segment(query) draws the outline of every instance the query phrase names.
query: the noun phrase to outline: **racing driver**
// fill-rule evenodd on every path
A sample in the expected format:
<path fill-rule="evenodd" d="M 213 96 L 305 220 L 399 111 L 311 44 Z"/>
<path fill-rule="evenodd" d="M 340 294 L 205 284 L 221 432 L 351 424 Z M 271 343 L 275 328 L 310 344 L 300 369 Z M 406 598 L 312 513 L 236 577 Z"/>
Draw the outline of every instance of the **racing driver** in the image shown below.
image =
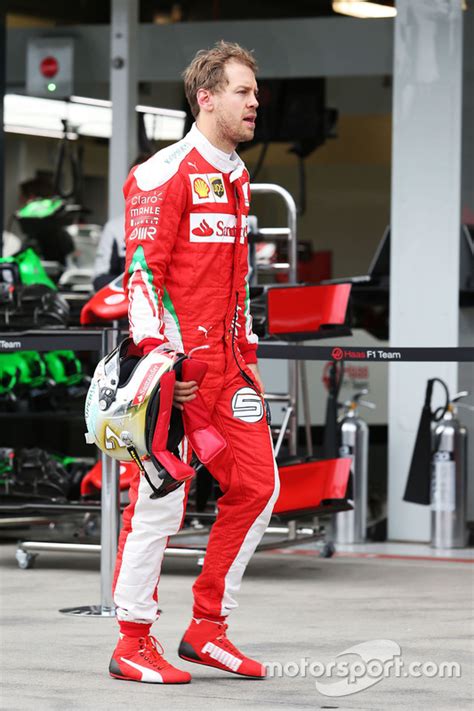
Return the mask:
<path fill-rule="evenodd" d="M 181 141 L 160 151 L 131 171 L 123 189 L 126 201 L 126 267 L 125 286 L 128 291 L 130 334 L 144 356 L 157 346 L 188 354 L 199 347 L 196 357 L 208 364 L 208 371 L 199 389 L 214 425 L 226 441 L 226 447 L 206 465 L 224 493 L 218 500 L 218 514 L 210 534 L 203 569 L 193 586 L 194 602 L 192 619 L 179 645 L 180 658 L 252 678 L 264 678 L 264 665 L 247 657 L 228 640 L 226 618 L 237 605 L 235 599 L 246 567 L 268 524 L 278 493 L 278 478 L 256 357 L 257 337 L 253 334 L 249 307 L 247 239 L 247 219 L 250 197 L 248 172 L 235 150 L 239 143 L 253 139 L 258 105 L 254 55 L 237 44 L 221 41 L 209 50 L 199 51 L 184 73 L 185 92 L 196 122 Z M 150 498 L 150 486 L 139 473 L 130 488 L 130 504 L 124 514 L 114 581 L 114 596 L 121 635 L 110 664 L 110 674 L 117 678 L 156 683 L 188 683 L 192 676 L 172 665 L 163 658 L 163 649 L 149 631 L 158 614 L 157 584 L 168 537 L 178 532 L 183 520 L 188 488 L 185 484 L 158 500 Z M 175 384 L 174 406 L 180 409 L 196 397 L 197 384 L 193 381 Z"/>

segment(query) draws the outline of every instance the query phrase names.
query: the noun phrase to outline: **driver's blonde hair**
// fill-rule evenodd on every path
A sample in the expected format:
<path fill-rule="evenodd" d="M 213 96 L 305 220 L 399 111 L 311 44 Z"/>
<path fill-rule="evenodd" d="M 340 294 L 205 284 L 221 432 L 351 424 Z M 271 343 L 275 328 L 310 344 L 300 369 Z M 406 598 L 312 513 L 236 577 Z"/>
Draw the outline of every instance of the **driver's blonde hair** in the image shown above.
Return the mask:
<path fill-rule="evenodd" d="M 197 91 L 202 88 L 213 91 L 217 91 L 225 86 L 227 82 L 225 71 L 226 62 L 234 61 L 247 66 L 256 74 L 258 69 L 256 61 L 252 53 L 238 44 L 220 40 L 212 49 L 199 50 L 183 74 L 185 94 L 194 117 L 198 116 L 200 110 L 197 98 Z"/>

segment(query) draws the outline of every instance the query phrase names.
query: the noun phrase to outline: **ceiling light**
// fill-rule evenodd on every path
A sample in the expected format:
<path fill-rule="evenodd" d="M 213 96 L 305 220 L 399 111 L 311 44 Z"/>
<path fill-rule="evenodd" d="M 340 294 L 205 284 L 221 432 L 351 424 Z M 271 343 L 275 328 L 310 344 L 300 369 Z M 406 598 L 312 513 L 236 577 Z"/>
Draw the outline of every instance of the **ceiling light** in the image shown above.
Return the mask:
<path fill-rule="evenodd" d="M 61 137 L 63 128 L 63 121 L 67 122 L 69 130 L 80 135 L 110 139 L 112 130 L 112 105 L 110 101 L 101 100 L 84 97 L 71 97 L 71 101 L 64 101 L 40 98 L 23 95 L 7 94 L 4 100 L 4 120 L 8 127 L 8 131 L 30 135 L 47 135 L 53 137 Z M 148 138 L 152 140 L 179 140 L 183 136 L 186 112 L 140 105 L 135 108 L 144 115 Z"/>
<path fill-rule="evenodd" d="M 396 16 L 396 8 L 386 5 L 366 0 L 333 0 L 332 5 L 334 12 L 341 14 L 359 18 L 387 18 Z"/>
<path fill-rule="evenodd" d="M 76 96 L 74 95 L 69 97 L 71 102 L 93 106 L 97 106 L 106 108 L 110 108 L 112 106 L 112 102 L 109 100 L 105 100 L 88 97 Z"/>
<path fill-rule="evenodd" d="M 144 105 L 137 105 L 135 109 L 139 112 L 149 114 L 153 114 L 175 118 L 180 118 L 185 119 L 186 115 L 185 111 L 168 109 L 158 108 L 150 106 Z"/>
<path fill-rule="evenodd" d="M 30 127 L 6 123 L 3 128 L 5 133 L 10 133 L 42 137 L 49 138 L 62 139 L 64 136 L 64 132 L 60 130 L 46 129 L 48 128 Z M 77 140 L 78 136 L 77 133 L 72 132 L 68 132 L 66 137 L 70 140 Z"/>

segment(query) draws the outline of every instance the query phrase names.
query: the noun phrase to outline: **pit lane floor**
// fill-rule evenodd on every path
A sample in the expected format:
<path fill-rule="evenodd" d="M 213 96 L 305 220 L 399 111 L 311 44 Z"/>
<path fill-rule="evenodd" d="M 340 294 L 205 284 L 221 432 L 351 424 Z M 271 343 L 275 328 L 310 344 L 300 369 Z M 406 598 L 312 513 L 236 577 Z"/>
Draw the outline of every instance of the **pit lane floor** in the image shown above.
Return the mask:
<path fill-rule="evenodd" d="M 1 612 L 2 616 L 0 660 L 2 673 L 1 707 L 12 711 L 149 709 L 204 710 L 337 709 L 378 710 L 470 709 L 472 705 L 474 569 L 471 550 L 457 551 L 455 556 L 431 557 L 427 548 L 411 548 L 411 557 L 402 544 L 377 544 L 376 548 L 341 550 L 330 560 L 320 559 L 309 545 L 283 553 L 258 553 L 249 566 L 239 598 L 240 606 L 231 619 L 230 636 L 246 653 L 267 662 L 278 662 L 274 677 L 256 682 L 178 660 L 176 650 L 190 615 L 192 582 L 198 571 L 195 560 L 166 558 L 160 589 L 161 618 L 154 628 L 170 660 L 193 672 L 193 682 L 188 686 L 170 687 L 122 682 L 108 678 L 107 667 L 117 634 L 115 620 L 64 616 L 58 613 L 59 608 L 98 603 L 100 592 L 99 561 L 96 555 L 41 555 L 32 570 L 19 570 L 15 558 L 16 544 L 0 545 Z M 342 696 L 328 696 L 316 688 L 315 680 L 326 693 L 331 680 L 320 674 L 323 665 L 334 661 L 345 649 L 368 642 L 369 658 L 378 656 L 372 640 L 387 639 L 389 649 L 401 648 L 400 659 L 404 665 L 399 677 L 394 670 L 369 688 Z M 460 677 L 430 676 L 443 662 L 453 662 L 460 667 Z M 426 665 L 427 674 L 405 676 L 411 663 Z M 340 676 L 345 691 L 354 692 L 361 684 Z M 346 656 L 339 659 L 361 662 L 361 657 Z"/>

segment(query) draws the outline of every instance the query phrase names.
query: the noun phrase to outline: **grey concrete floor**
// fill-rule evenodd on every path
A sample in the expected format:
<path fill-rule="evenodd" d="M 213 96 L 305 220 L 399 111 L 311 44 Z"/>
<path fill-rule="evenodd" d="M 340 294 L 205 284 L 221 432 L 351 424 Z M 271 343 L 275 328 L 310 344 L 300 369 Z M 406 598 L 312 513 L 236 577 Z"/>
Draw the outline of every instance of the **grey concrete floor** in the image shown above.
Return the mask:
<path fill-rule="evenodd" d="M 118 633 L 114 619 L 71 618 L 57 613 L 60 607 L 98 603 L 100 591 L 99 564 L 96 556 L 41 554 L 34 569 L 19 570 L 14 557 L 15 545 L 0 545 L 1 602 L 2 620 L 1 634 L 2 708 L 14 711 L 133 709 L 147 710 L 278 709 L 436 710 L 472 708 L 473 564 L 466 563 L 418 560 L 337 557 L 327 561 L 311 555 L 258 554 L 251 562 L 240 595 L 240 606 L 231 619 L 230 636 L 246 653 L 267 662 L 331 662 L 343 651 L 356 644 L 384 638 L 400 644 L 403 662 L 455 662 L 461 665 L 461 678 L 384 678 L 370 688 L 342 697 L 328 697 L 317 691 L 312 675 L 273 677 L 263 681 L 253 681 L 183 662 L 181 666 L 193 672 L 193 682 L 188 686 L 168 687 L 124 682 L 108 678 L 107 666 Z M 191 612 L 191 585 L 198 569 L 192 560 L 166 559 L 161 584 L 160 603 L 164 611 L 153 632 L 163 643 L 170 661 L 179 662 L 176 649 Z"/>

